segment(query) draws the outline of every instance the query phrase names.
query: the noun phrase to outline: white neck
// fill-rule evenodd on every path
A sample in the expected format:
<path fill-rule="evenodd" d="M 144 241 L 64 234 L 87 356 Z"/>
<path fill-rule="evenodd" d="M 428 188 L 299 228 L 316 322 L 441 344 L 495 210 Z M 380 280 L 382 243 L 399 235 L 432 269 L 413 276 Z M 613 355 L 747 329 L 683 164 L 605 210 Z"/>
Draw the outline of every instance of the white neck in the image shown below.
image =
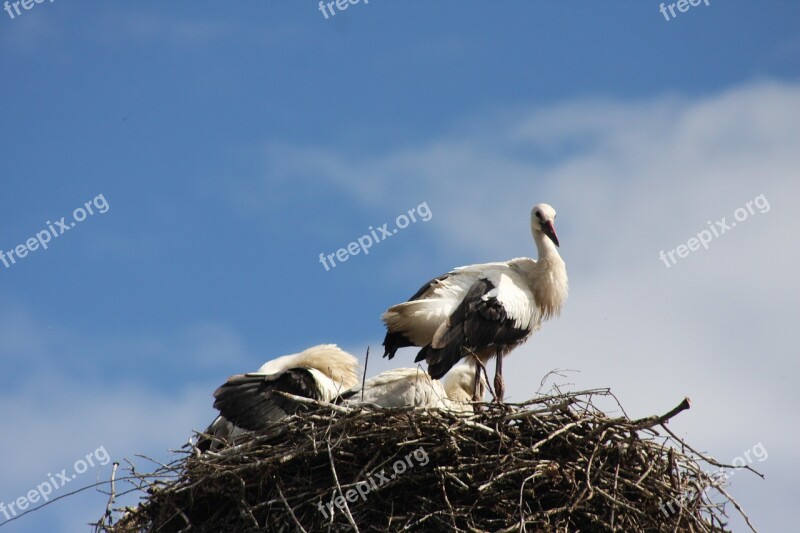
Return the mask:
<path fill-rule="evenodd" d="M 469 402 L 472 398 L 472 394 L 459 385 L 452 387 L 446 389 L 446 394 L 448 399 L 455 402 Z"/>
<path fill-rule="evenodd" d="M 533 231 L 533 237 L 536 244 L 539 260 L 557 256 L 560 260 L 560 255 L 554 242 L 541 231 Z"/>
<path fill-rule="evenodd" d="M 552 240 L 540 231 L 533 231 L 538 253 L 538 259 L 533 269 L 528 275 L 535 298 L 541 310 L 541 318 L 546 319 L 551 316 L 560 314 L 561 308 L 568 294 L 568 281 L 565 264 Z"/>
<path fill-rule="evenodd" d="M 444 389 L 449 400 L 456 402 L 468 402 L 472 400 L 472 388 L 474 384 L 475 374 L 475 365 L 472 363 L 468 365 L 459 365 L 453 368 L 444 378 L 442 382 Z M 481 379 L 481 384 L 483 383 L 483 379 Z"/>

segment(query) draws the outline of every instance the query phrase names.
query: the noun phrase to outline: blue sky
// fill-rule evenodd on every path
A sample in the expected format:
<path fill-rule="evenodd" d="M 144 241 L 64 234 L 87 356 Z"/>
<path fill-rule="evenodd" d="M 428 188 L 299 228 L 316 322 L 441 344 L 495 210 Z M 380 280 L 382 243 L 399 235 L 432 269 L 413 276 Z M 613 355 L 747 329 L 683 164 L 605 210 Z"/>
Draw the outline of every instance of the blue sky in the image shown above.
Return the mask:
<path fill-rule="evenodd" d="M 526 223 L 531 205 L 545 200 L 559 210 L 558 229 L 573 291 L 564 313 L 506 362 L 511 400 L 531 398 L 548 370 L 568 367 L 570 387 L 611 386 L 633 417 L 666 411 L 688 394 L 695 403 L 672 424 L 690 442 L 725 461 L 761 442 L 771 455 L 759 466 L 766 481 L 740 473 L 730 487 L 763 531 L 777 530 L 786 522 L 798 466 L 796 423 L 782 427 L 798 397 L 798 295 L 796 240 L 800 127 L 800 4 L 786 0 L 760 3 L 712 0 L 666 22 L 656 2 L 394 2 L 370 0 L 325 19 L 314 2 L 123 4 L 55 1 L 38 4 L 13 19 L 0 10 L 1 117 L 0 250 L 7 252 L 102 194 L 108 206 L 7 268 L 0 262 L 0 397 L 5 437 L 0 444 L 0 502 L 10 502 L 102 445 L 115 461 L 142 452 L 162 460 L 213 417 L 211 391 L 230 374 L 256 368 L 268 358 L 333 341 L 359 356 L 382 341 L 381 311 L 412 294 L 422 282 L 458 265 L 536 254 Z M 3 531 L 80 531 L 105 508 L 104 495 L 91 491 L 6 524 L 0 513 Z M 317 260 L 424 202 L 433 214 L 327 272 Z M 669 251 L 761 195 L 770 203 L 709 244 L 666 268 L 658 251 Z M 82 474 L 69 488 L 109 477 L 107 465 Z M 370 374 L 391 366 L 371 359 Z M 412 351 L 391 362 L 411 365 Z"/>

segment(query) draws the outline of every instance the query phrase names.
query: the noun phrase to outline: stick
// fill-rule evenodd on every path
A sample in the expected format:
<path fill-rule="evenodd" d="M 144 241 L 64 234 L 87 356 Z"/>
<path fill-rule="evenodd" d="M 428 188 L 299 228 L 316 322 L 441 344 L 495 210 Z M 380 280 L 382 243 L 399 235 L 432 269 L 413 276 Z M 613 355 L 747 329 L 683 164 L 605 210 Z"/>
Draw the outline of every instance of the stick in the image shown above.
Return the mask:
<path fill-rule="evenodd" d="M 367 370 L 370 347 L 368 345 L 365 357 L 364 371 L 362 376 L 361 393 L 361 401 L 363 404 L 364 394 L 364 384 L 366 380 L 366 376 Z"/>
<path fill-rule="evenodd" d="M 115 502 L 116 495 L 115 482 L 115 477 L 119 462 L 114 461 L 112 468 L 111 479 L 110 481 L 111 485 L 109 499 L 107 503 L 105 514 L 109 521 L 109 525 L 113 524 L 112 523 L 111 517 L 112 515 L 112 507 Z"/>
<path fill-rule="evenodd" d="M 331 448 L 329 440 L 327 448 L 328 454 L 330 462 L 331 470 L 336 486 L 338 490 L 339 494 L 344 500 L 345 514 L 351 526 L 352 526 L 356 533 L 359 533 L 359 530 L 351 513 L 345 497 L 338 479 L 338 476 L 335 467 Z"/>
<path fill-rule="evenodd" d="M 286 499 L 281 489 L 280 484 L 277 484 L 276 487 L 279 495 L 295 524 L 299 529 L 303 533 L 307 533 L 307 532 L 298 520 L 293 510 Z"/>
<path fill-rule="evenodd" d="M 635 430 L 650 428 L 656 425 L 662 425 L 681 412 L 690 408 L 690 401 L 688 397 L 685 397 L 681 403 L 664 415 L 647 417 L 632 422 Z"/>

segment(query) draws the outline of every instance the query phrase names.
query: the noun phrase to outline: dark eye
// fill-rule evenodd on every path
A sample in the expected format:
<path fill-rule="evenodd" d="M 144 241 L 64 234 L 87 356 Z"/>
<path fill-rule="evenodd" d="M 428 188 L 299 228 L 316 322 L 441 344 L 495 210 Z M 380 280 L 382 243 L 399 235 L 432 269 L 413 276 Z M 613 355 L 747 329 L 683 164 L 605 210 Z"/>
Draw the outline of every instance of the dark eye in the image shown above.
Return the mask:
<path fill-rule="evenodd" d="M 539 219 L 541 222 L 542 218 L 542 213 L 538 211 L 535 214 L 538 220 Z"/>

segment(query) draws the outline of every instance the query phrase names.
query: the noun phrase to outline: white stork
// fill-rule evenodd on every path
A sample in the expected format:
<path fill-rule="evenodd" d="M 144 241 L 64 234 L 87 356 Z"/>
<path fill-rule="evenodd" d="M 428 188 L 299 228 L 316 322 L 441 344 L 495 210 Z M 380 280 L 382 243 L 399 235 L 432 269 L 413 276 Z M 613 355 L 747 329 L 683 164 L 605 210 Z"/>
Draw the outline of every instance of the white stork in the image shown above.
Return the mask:
<path fill-rule="evenodd" d="M 404 407 L 408 406 L 441 409 L 468 413 L 472 412 L 471 400 L 473 396 L 473 391 L 476 369 L 474 364 L 461 364 L 453 367 L 441 381 L 430 377 L 425 371 L 418 368 L 400 368 L 386 371 L 365 381 L 363 388 L 363 398 L 361 388 L 355 389 L 342 395 L 344 405 L 368 404 L 387 408 Z"/>
<path fill-rule="evenodd" d="M 410 346 L 422 347 L 414 361 L 426 360 L 431 377 L 439 379 L 462 358 L 468 357 L 483 365 L 492 357 L 496 357 L 495 387 L 497 400 L 502 401 L 504 390 L 502 371 L 502 358 L 540 328 L 543 321 L 560 312 L 568 292 L 568 281 L 564 262 L 557 251 L 559 243 L 554 226 L 556 211 L 548 204 L 537 204 L 531 211 L 531 229 L 538 253 L 538 259 L 517 258 L 502 262 L 472 265 L 458 268 L 427 283 L 406 302 L 391 306 L 381 317 L 387 328 L 384 357 L 392 358 L 399 348 Z M 479 371 L 476 376 L 473 394 L 477 401 Z"/>
<path fill-rule="evenodd" d="M 220 439 L 231 439 L 247 431 L 259 430 L 271 423 L 295 413 L 301 408 L 301 404 L 279 393 L 283 392 L 324 402 L 332 402 L 343 392 L 351 389 L 358 384 L 357 370 L 358 364 L 357 359 L 334 344 L 316 345 L 296 354 L 281 356 L 262 365 L 257 372 L 234 375 L 215 391 L 214 407 L 221 413 L 204 433 Z M 216 448 L 217 444 L 210 439 L 203 438 L 196 444 L 199 451 Z"/>

